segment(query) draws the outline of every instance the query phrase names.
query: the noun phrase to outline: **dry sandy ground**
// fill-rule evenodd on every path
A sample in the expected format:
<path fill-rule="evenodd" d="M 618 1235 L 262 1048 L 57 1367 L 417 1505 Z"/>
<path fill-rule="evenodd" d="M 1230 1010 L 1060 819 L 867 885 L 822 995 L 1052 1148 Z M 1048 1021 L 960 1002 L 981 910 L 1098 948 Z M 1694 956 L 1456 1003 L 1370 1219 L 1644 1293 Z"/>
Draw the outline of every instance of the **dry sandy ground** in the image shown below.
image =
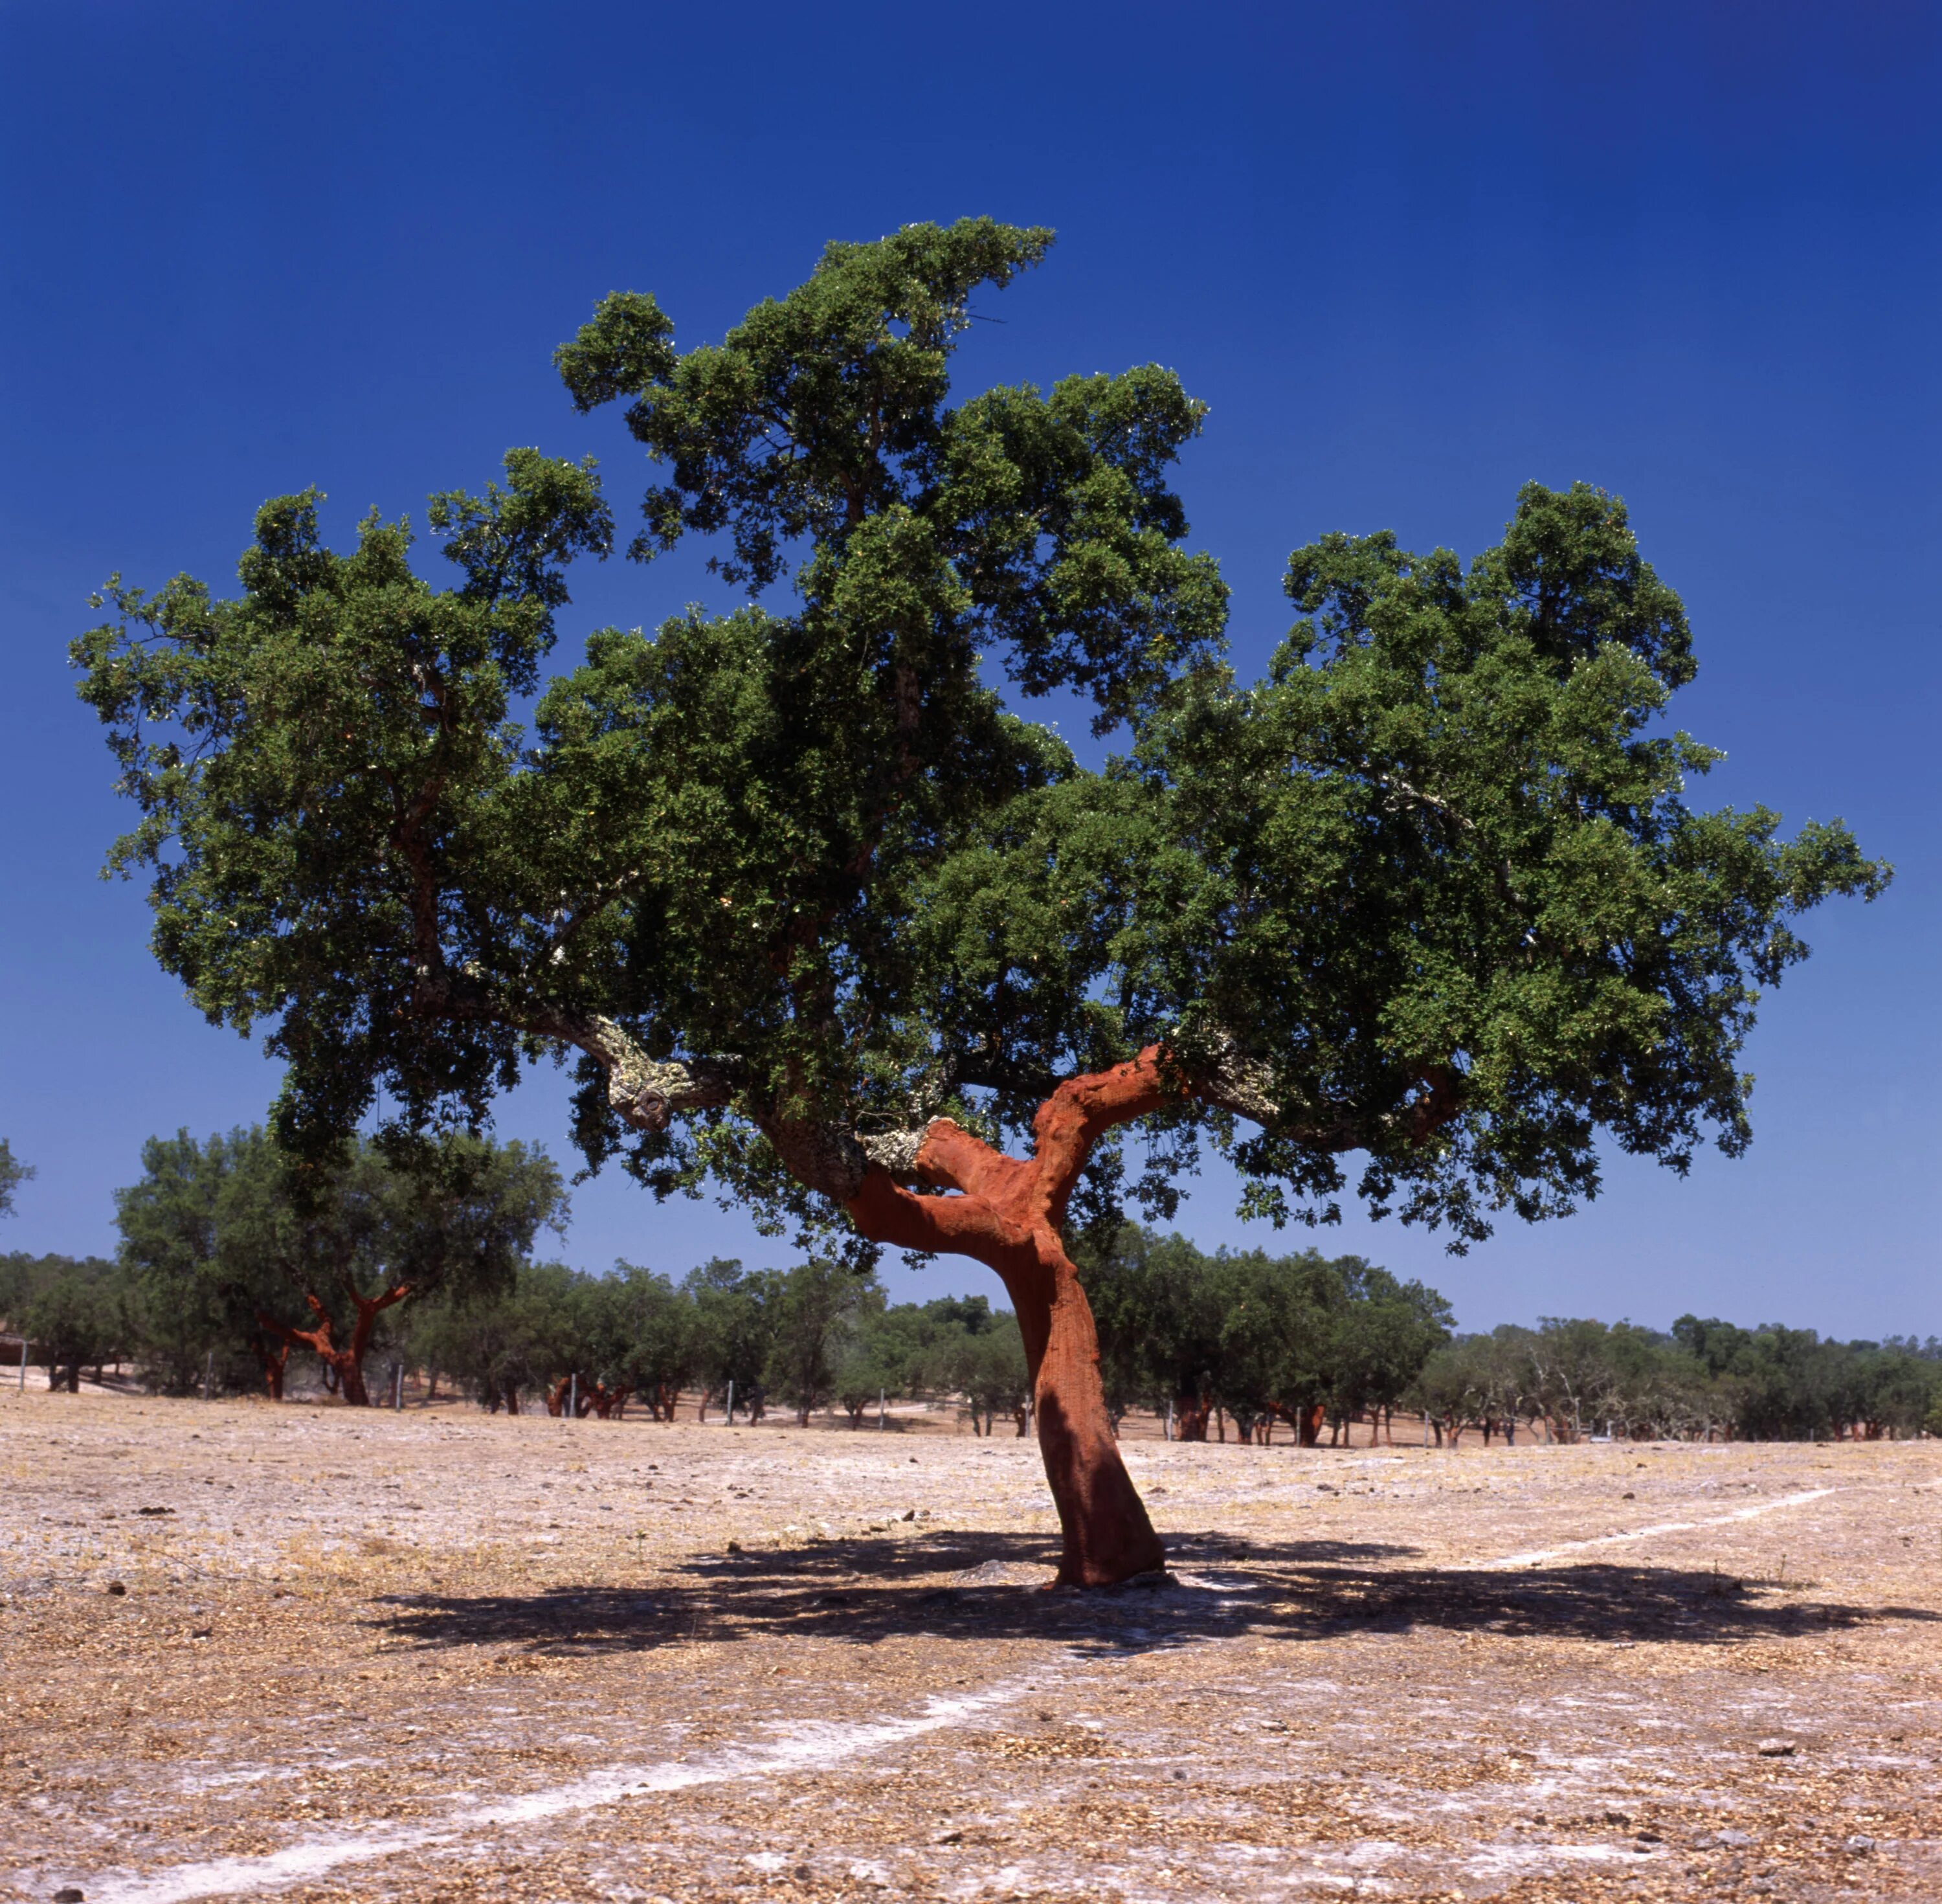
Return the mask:
<path fill-rule="evenodd" d="M 1942 1445 L 1313 1451 L 1138 1443 L 1128 1452 L 1172 1550 L 1171 1582 L 1104 1596 L 1046 1592 L 1055 1521 L 1031 1443 L 914 1434 L 822 1433 L 55 1396 L 0 1394 L 1 1897 L 153 1904 L 222 1896 L 417 1900 L 1250 1898 L 1942 1898 Z"/>

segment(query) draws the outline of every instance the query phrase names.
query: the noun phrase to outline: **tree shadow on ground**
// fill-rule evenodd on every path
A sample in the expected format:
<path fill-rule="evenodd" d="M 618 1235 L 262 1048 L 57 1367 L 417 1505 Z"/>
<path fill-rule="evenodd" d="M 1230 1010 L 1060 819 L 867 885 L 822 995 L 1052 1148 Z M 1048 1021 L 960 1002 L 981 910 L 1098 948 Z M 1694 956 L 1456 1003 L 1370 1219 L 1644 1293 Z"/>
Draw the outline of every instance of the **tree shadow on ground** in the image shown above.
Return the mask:
<path fill-rule="evenodd" d="M 1101 1592 L 1045 1591 L 1058 1554 L 1055 1538 L 1012 1534 L 943 1533 L 899 1539 L 835 1539 L 787 1551 L 692 1556 L 669 1576 L 639 1587 L 595 1584 L 519 1595 L 387 1596 L 374 1604 L 373 1620 L 393 1637 L 429 1648 L 490 1644 L 564 1654 L 648 1650 L 685 1642 L 795 1637 L 868 1644 L 918 1636 L 943 1642 L 1032 1637 L 1064 1639 L 1080 1650 L 1113 1654 L 1178 1646 L 1202 1638 L 1254 1636 L 1297 1643 L 1354 1633 L 1444 1630 L 1525 1638 L 1725 1646 L 1859 1629 L 1885 1620 L 1934 1622 L 1942 1616 L 1922 1608 L 1855 1606 L 1714 1571 L 1597 1562 L 1509 1571 L 1423 1565 L 1413 1548 L 1328 1542 L 1260 1543 L 1202 1536 L 1169 1541 L 1170 1573 Z"/>

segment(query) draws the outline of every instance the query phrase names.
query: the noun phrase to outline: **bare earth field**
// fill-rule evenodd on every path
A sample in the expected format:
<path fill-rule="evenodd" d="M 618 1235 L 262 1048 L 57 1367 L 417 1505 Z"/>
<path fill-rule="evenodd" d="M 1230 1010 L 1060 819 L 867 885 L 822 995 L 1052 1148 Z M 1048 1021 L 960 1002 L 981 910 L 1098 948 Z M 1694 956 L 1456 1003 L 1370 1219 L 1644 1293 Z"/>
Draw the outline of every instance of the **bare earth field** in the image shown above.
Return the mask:
<path fill-rule="evenodd" d="M 1032 1443 L 935 1433 L 777 1430 L 0 1393 L 0 1898 L 167 1904 L 207 1897 L 422 1900 L 1309 1898 L 1942 1898 L 1942 1444 L 1313 1450 L 1131 1443 L 1127 1453 L 1170 1547 L 1171 1581 L 1102 1596 L 1047 1592 L 1055 1525 Z"/>

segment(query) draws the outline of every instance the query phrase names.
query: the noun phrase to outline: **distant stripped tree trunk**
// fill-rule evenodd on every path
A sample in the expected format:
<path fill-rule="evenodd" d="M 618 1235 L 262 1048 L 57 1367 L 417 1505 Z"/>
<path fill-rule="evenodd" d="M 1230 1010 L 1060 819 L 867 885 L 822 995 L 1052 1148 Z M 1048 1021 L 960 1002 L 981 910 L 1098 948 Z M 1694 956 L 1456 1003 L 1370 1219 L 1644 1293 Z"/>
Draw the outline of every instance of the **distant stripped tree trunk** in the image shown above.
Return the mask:
<path fill-rule="evenodd" d="M 362 1406 L 372 1406 L 363 1375 L 363 1363 L 378 1315 L 411 1293 L 410 1284 L 400 1284 L 371 1298 L 352 1289 L 347 1292 L 356 1312 L 349 1343 L 341 1346 L 334 1341 L 334 1323 L 327 1310 L 315 1295 L 306 1292 L 305 1300 L 317 1320 L 314 1329 L 297 1329 L 263 1311 L 258 1311 L 260 1325 L 286 1344 L 305 1347 L 316 1353 L 325 1369 L 327 1388 L 332 1375 L 348 1405 Z"/>
<path fill-rule="evenodd" d="M 287 1339 L 260 1332 L 252 1338 L 251 1347 L 258 1360 L 268 1397 L 274 1402 L 280 1402 L 283 1397 L 286 1370 L 290 1344 Z"/>

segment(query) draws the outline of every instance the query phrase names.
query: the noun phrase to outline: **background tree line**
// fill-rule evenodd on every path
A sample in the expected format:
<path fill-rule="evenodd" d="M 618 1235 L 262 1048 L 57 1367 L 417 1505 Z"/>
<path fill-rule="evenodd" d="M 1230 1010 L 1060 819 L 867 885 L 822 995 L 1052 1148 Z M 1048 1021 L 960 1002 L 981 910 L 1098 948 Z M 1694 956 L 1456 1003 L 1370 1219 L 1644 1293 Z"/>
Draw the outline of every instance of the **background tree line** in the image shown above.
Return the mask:
<path fill-rule="evenodd" d="M 1439 1440 L 1474 1428 L 1487 1436 L 1521 1425 L 1559 1442 L 1608 1433 L 1628 1439 L 1808 1439 L 1942 1434 L 1942 1340 L 1901 1338 L 1846 1342 L 1772 1323 L 1751 1328 L 1686 1314 L 1667 1332 L 1582 1319 L 1544 1318 L 1536 1329 L 1512 1325 L 1450 1341 L 1429 1358 L 1411 1394 L 1412 1404 L 1426 1411 Z"/>
<path fill-rule="evenodd" d="M 859 1426 L 883 1403 L 955 1400 L 980 1433 L 1030 1425 L 1031 1387 L 1017 1320 L 980 1296 L 892 1305 L 875 1276 L 832 1259 L 761 1270 L 716 1259 L 677 1279 L 628 1262 L 602 1276 L 534 1259 L 541 1231 L 564 1228 L 568 1205 L 558 1170 L 542 1150 L 457 1133 L 409 1146 L 359 1143 L 328 1173 L 296 1165 L 260 1127 L 196 1140 L 183 1131 L 145 1145 L 141 1179 L 118 1194 L 116 1257 L 0 1256 L 0 1320 L 59 1387 L 78 1388 L 83 1370 L 127 1365 L 157 1391 L 283 1394 L 290 1353 L 312 1358 L 326 1389 L 355 1404 L 372 1400 L 368 1363 L 400 1363 L 492 1409 L 614 1415 L 632 1406 L 670 1421 L 684 1394 L 703 1418 L 729 1407 L 748 1420 L 838 1408 Z M 1130 1224 L 1074 1239 L 1074 1253 L 1098 1322 L 1103 1384 L 1116 1426 L 1130 1410 L 1151 1411 L 1180 1439 L 1267 1442 L 1279 1424 L 1303 1443 L 1407 1412 L 1441 1442 L 1524 1430 L 1547 1437 L 1800 1439 L 1942 1433 L 1942 1341 L 1840 1342 L 1807 1330 L 1683 1317 L 1668 1331 L 1564 1317 L 1458 1336 L 1442 1296 L 1353 1256 L 1214 1251 Z M 0 1146 L 0 1213 L 29 1170 Z"/>
<path fill-rule="evenodd" d="M 487 1408 L 517 1412 L 541 1399 L 550 1412 L 609 1416 L 637 1405 L 656 1420 L 672 1421 L 684 1395 L 700 1420 L 734 1415 L 756 1422 L 780 1407 L 804 1425 L 817 1411 L 840 1406 L 854 1427 L 873 1417 L 881 1402 L 957 1399 L 982 1434 L 1002 1415 L 1023 1424 L 1029 1386 L 1016 1320 L 980 1296 L 890 1305 L 875 1275 L 820 1258 L 785 1269 L 746 1269 L 735 1259 L 712 1259 L 679 1280 L 624 1262 L 603 1276 L 545 1263 L 531 1267 L 513 1288 L 484 1300 L 452 1298 L 424 1307 L 404 1338 L 404 1352 L 435 1378 L 449 1378 Z"/>

